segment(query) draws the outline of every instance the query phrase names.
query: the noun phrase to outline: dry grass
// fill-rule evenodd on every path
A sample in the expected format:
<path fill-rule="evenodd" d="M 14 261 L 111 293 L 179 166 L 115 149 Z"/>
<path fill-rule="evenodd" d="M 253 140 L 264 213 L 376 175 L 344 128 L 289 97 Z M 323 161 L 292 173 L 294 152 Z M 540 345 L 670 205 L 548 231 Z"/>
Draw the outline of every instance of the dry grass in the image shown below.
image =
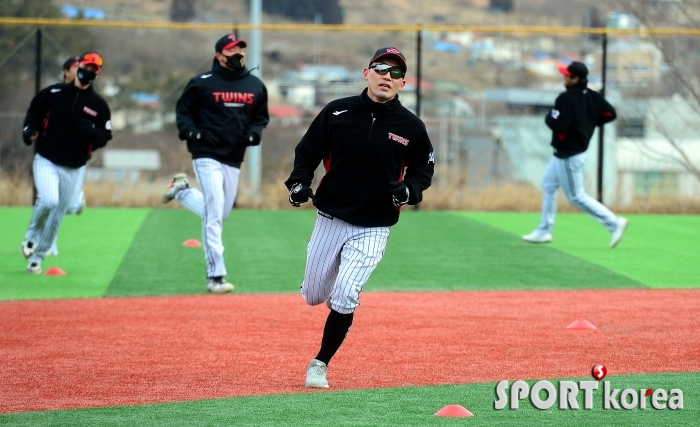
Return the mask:
<path fill-rule="evenodd" d="M 419 207 L 423 210 L 453 210 L 476 211 L 525 212 L 539 212 L 541 208 L 541 194 L 539 189 L 525 184 L 507 183 L 480 187 L 465 187 L 447 186 L 443 191 L 431 186 L 424 194 L 424 200 Z M 177 208 L 180 204 L 174 203 L 163 205 L 159 200 L 168 181 L 164 179 L 159 181 L 119 183 L 111 182 L 85 182 L 84 189 L 88 206 L 125 207 L 158 207 Z M 628 206 L 609 206 L 617 213 L 672 214 L 700 214 L 700 201 L 692 198 L 670 197 L 659 194 L 655 194 L 646 199 L 636 199 Z M 240 187 L 236 205 L 242 208 L 271 209 L 293 209 L 288 202 L 288 193 L 283 183 L 287 176 L 280 175 L 274 179 L 263 183 L 261 194 L 249 192 L 243 181 Z M 32 202 L 32 184 L 27 178 L 0 177 L 0 206 L 30 206 Z M 558 207 L 560 212 L 577 212 L 560 193 Z M 312 204 L 305 204 L 303 208 L 312 209 Z"/>

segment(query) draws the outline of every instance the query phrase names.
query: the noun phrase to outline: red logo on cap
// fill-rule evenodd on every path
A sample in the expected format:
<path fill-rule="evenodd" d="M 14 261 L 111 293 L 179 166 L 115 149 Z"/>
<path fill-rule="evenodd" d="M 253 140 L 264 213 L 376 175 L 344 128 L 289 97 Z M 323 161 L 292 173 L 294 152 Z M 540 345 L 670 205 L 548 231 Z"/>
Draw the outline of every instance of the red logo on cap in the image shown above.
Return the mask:
<path fill-rule="evenodd" d="M 388 48 L 387 51 L 387 53 L 400 54 L 402 53 L 397 49 L 393 48 Z"/>
<path fill-rule="evenodd" d="M 232 34 L 227 37 L 233 41 L 236 41 L 237 40 L 235 35 Z"/>

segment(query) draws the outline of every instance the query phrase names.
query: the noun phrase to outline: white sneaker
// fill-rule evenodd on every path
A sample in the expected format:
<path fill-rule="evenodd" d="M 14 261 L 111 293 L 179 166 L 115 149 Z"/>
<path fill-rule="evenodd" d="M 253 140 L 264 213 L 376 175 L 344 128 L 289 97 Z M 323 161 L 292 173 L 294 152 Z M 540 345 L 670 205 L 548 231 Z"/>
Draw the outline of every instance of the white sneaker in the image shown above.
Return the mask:
<path fill-rule="evenodd" d="M 167 203 L 173 200 L 178 192 L 181 190 L 190 187 L 185 173 L 179 173 L 174 176 L 172 182 L 168 186 L 163 194 L 162 199 L 161 198 L 162 203 Z"/>
<path fill-rule="evenodd" d="M 327 365 L 323 362 L 316 359 L 313 359 L 307 367 L 307 373 L 305 385 L 306 388 L 329 388 L 329 384 L 326 378 L 327 370 Z"/>
<path fill-rule="evenodd" d="M 30 262 L 30 263 L 27 267 L 26 271 L 31 274 L 41 274 L 42 272 L 41 264 L 40 264 L 36 262 Z"/>
<path fill-rule="evenodd" d="M 620 242 L 627 227 L 629 222 L 626 218 L 619 217 L 618 222 L 618 226 L 612 234 L 612 239 L 610 245 L 611 248 L 614 248 Z"/>
<path fill-rule="evenodd" d="M 228 282 L 222 277 L 217 277 L 213 278 L 208 278 L 207 290 L 212 293 L 221 294 L 230 292 L 234 289 L 234 285 Z"/>
<path fill-rule="evenodd" d="M 532 243 L 547 243 L 552 241 L 552 236 L 549 232 L 543 233 L 537 230 L 536 230 L 531 233 L 523 236 L 522 237 L 523 240 Z"/>
<path fill-rule="evenodd" d="M 28 259 L 29 258 L 33 255 L 35 248 L 34 243 L 30 241 L 23 241 L 21 247 L 21 252 L 24 258 Z"/>

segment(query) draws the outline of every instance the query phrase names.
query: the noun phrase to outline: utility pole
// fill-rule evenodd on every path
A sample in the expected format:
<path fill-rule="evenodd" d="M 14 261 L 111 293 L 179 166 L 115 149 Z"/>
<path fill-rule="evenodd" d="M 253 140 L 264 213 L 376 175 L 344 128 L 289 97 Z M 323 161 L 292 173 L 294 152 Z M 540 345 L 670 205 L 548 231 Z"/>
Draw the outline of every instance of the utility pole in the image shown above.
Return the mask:
<path fill-rule="evenodd" d="M 261 188 L 261 145 L 256 146 L 252 146 L 248 148 L 248 159 L 250 187 L 253 193 L 259 195 Z M 259 67 L 250 73 L 262 79 L 261 30 L 255 27 L 251 32 L 249 54 L 249 63 L 251 67 Z M 261 23 L 262 9 L 262 0 L 250 0 L 250 21 L 253 26 L 259 26 Z"/>

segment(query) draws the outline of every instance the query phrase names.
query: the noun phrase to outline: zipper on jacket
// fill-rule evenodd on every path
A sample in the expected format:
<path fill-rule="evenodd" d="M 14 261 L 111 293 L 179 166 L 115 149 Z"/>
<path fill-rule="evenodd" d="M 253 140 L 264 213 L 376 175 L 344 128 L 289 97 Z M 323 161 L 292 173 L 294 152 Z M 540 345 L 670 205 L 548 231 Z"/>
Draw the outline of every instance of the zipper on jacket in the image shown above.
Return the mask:
<path fill-rule="evenodd" d="M 370 127 L 370 128 L 367 139 L 368 143 L 371 139 L 372 132 L 373 128 L 373 125 L 376 119 L 374 116 L 374 113 L 370 113 L 372 120 Z"/>

